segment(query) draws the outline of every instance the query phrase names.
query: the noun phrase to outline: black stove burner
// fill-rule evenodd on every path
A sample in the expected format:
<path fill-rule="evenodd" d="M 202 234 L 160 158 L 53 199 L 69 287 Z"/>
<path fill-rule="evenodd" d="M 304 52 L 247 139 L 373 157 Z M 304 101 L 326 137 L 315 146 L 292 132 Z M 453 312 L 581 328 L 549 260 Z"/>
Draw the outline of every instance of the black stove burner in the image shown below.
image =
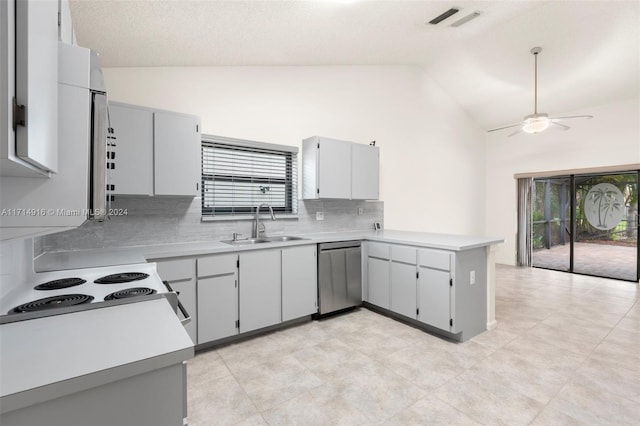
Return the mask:
<path fill-rule="evenodd" d="M 62 279 L 54 280 L 38 285 L 33 288 L 36 290 L 55 290 L 67 288 L 79 285 L 86 283 L 86 280 L 79 278 L 64 278 Z"/>
<path fill-rule="evenodd" d="M 130 288 L 122 290 L 112 293 L 108 295 L 104 298 L 105 301 L 112 300 L 123 299 L 133 297 L 155 294 L 157 292 L 154 290 L 149 288 L 139 287 L 134 288 Z"/>
<path fill-rule="evenodd" d="M 9 313 L 14 313 L 33 312 L 77 305 L 91 302 L 95 298 L 92 296 L 81 294 L 70 294 L 57 296 L 40 299 L 20 305 L 12 309 Z"/>
<path fill-rule="evenodd" d="M 100 278 L 93 281 L 98 284 L 114 284 L 125 283 L 145 279 L 150 275 L 144 273 L 132 272 L 127 272 L 123 273 L 119 273 L 106 276 Z"/>

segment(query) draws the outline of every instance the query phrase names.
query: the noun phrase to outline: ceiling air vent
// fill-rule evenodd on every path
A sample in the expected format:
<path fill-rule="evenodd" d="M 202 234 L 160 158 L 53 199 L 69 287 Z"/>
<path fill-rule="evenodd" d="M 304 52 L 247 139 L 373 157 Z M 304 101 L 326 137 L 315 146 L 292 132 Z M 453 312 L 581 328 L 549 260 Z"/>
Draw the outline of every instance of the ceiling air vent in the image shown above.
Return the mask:
<path fill-rule="evenodd" d="M 460 11 L 459 10 L 458 8 L 452 8 L 431 20 L 429 23 L 435 25 L 455 14 Z"/>
<path fill-rule="evenodd" d="M 481 12 L 477 11 L 474 12 L 456 21 L 451 24 L 452 27 L 458 27 L 480 16 Z"/>

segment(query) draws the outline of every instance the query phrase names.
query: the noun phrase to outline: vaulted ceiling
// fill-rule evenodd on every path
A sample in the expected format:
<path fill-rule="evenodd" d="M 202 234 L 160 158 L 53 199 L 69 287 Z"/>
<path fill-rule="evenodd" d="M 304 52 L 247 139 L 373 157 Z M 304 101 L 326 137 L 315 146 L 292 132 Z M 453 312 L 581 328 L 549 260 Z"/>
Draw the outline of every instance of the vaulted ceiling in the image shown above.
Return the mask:
<path fill-rule="evenodd" d="M 528 51 L 536 45 L 544 48 L 539 57 L 539 110 L 553 115 L 619 100 L 640 98 L 640 1 L 464 1 L 342 0 L 292 1 L 90 0 L 72 1 L 71 8 L 79 44 L 100 51 L 104 67 L 292 65 L 418 65 L 460 104 L 479 125 L 486 129 L 516 122 L 533 111 L 533 57 Z M 436 25 L 427 22 L 452 7 L 460 9 L 458 13 Z M 457 28 L 450 24 L 476 11 L 481 13 L 478 17 Z"/>

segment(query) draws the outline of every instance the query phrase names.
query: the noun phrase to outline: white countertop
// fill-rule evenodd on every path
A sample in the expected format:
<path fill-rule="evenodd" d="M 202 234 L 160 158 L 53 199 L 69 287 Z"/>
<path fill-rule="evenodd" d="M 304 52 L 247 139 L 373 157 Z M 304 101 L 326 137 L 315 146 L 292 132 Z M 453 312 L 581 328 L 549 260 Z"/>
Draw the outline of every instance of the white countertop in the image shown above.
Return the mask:
<path fill-rule="evenodd" d="M 176 364 L 193 357 L 193 344 L 166 298 L 152 300 L 4 324 L 0 326 L 0 340 L 2 351 L 0 362 L 0 386 L 2 412 L 11 411 L 44 400 L 48 400 L 134 375 Z"/>
<path fill-rule="evenodd" d="M 457 235 L 404 231 L 383 230 L 379 231 L 361 231 L 337 232 L 297 235 L 307 239 L 284 242 L 277 242 L 243 246 L 236 246 L 217 241 L 167 244 L 72 251 L 48 252 L 36 259 L 35 264 L 37 272 L 139 263 L 156 259 L 233 252 L 329 242 L 355 240 L 380 241 L 384 242 L 455 251 L 460 251 L 473 249 L 503 242 L 503 238 L 494 237 Z"/>

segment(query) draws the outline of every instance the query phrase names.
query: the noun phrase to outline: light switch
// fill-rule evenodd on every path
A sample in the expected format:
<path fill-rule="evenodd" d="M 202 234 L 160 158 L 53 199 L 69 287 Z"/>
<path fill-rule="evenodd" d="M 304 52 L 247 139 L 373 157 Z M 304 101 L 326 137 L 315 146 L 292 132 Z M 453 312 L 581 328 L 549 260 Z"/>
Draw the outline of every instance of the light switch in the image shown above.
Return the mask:
<path fill-rule="evenodd" d="M 324 220 L 324 212 L 316 212 L 316 219 L 317 221 L 321 221 Z"/>
<path fill-rule="evenodd" d="M 357 212 L 358 215 L 363 215 L 364 210 L 363 207 L 358 207 Z"/>
<path fill-rule="evenodd" d="M 470 271 L 470 285 L 476 284 L 475 283 L 476 281 L 475 270 L 471 270 L 473 271 Z"/>

